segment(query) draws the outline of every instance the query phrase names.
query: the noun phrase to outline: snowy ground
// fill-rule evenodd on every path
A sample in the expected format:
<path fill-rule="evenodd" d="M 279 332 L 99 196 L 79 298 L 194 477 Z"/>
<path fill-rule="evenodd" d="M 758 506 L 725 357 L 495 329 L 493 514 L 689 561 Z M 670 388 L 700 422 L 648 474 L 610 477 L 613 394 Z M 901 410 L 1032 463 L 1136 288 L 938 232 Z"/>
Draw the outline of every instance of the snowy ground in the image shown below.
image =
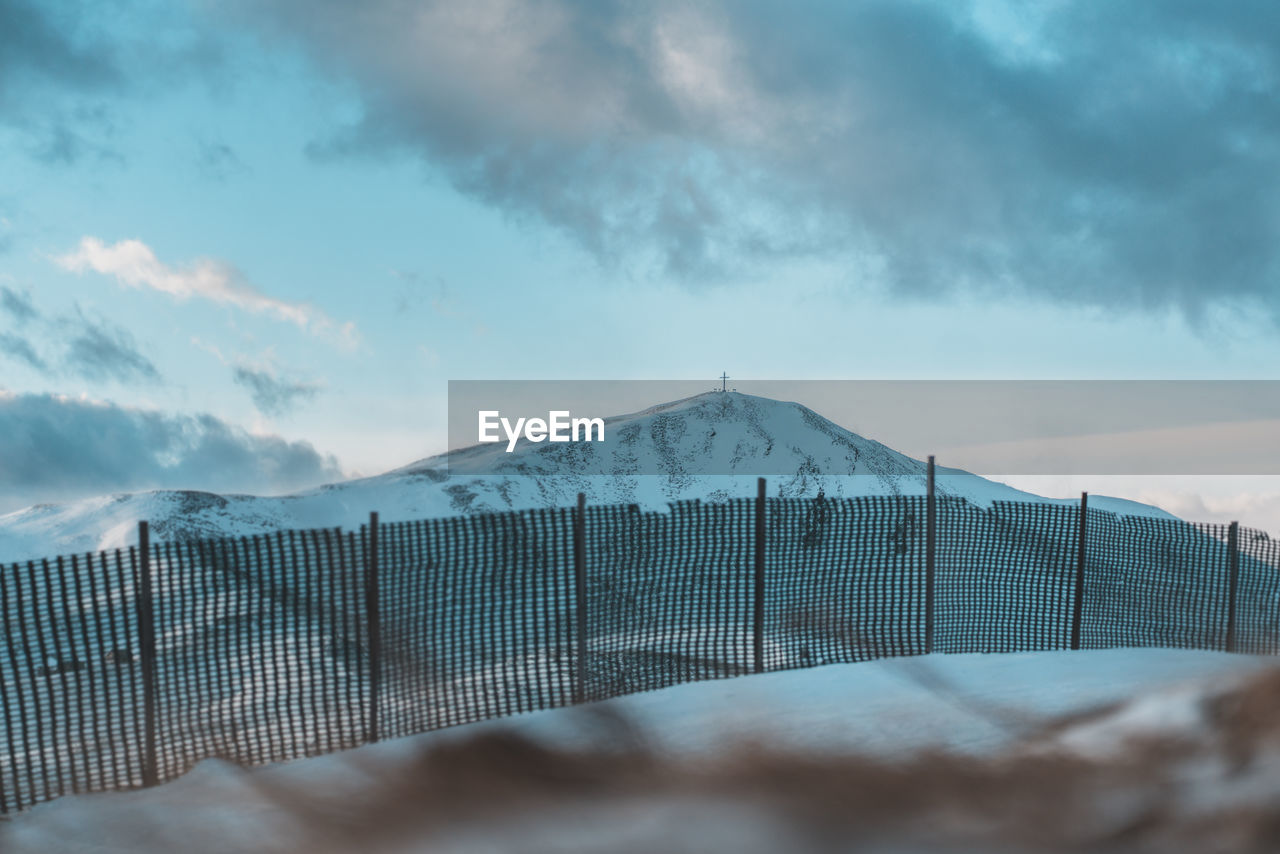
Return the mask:
<path fill-rule="evenodd" d="M 417 851 L 781 850 L 796 845 L 796 825 L 725 789 L 723 777 L 688 796 L 652 784 L 569 804 L 559 801 L 528 808 L 528 792 L 507 791 L 502 781 L 518 777 L 544 788 L 560 785 L 564 773 L 502 740 L 511 731 L 556 754 L 595 755 L 606 780 L 643 754 L 653 764 L 672 763 L 671 780 L 686 780 L 754 748 L 815 762 L 846 755 L 900 763 L 938 748 L 960 755 L 959 768 L 1045 751 L 1102 760 L 1121 755 L 1134 735 L 1193 738 L 1206 726 L 1207 699 L 1259 678 L 1276 660 L 1185 650 L 1111 650 L 993 655 L 949 655 L 842 665 L 683 685 L 576 708 L 547 711 L 370 746 L 340 754 L 247 771 L 211 759 L 182 779 L 152 790 L 66 798 L 41 805 L 0 825 L 0 849 L 8 854 L 80 852 Z M 450 808 L 450 822 L 415 831 L 414 815 L 437 808 L 455 783 L 491 794 L 482 813 Z M 512 768 L 489 782 L 469 779 L 467 745 L 479 743 Z M 411 828 L 391 842 L 356 844 L 364 821 L 370 834 L 389 822 L 377 816 L 394 800 L 396 821 Z M 433 763 L 450 768 L 446 790 L 397 786 Z M 937 850 L 898 846 L 875 850 Z"/>
<path fill-rule="evenodd" d="M 1228 678 L 1276 664 L 1276 659 L 1191 650 L 1120 649 L 1095 651 L 941 655 L 890 659 L 675 686 L 661 691 L 631 695 L 579 709 L 549 710 L 479 726 L 514 726 L 544 742 L 570 749 L 594 747 L 592 722 L 603 711 L 628 723 L 628 728 L 651 750 L 681 756 L 722 752 L 750 743 L 793 752 L 852 752 L 893 757 L 909 751 L 937 748 L 967 754 L 990 753 L 1037 733 L 1051 720 L 1123 701 L 1140 693 L 1189 684 L 1196 691 L 1221 674 Z"/>

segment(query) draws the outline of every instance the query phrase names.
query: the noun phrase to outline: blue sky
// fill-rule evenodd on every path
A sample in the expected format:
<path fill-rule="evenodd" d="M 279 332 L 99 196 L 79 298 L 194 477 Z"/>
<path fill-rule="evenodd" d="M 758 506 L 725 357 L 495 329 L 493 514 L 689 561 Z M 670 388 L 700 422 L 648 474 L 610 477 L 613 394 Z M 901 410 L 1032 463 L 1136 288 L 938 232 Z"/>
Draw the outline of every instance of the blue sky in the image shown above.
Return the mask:
<path fill-rule="evenodd" d="M 39 497 L 156 485 L 276 491 L 347 474 L 378 472 L 444 449 L 448 379 L 515 378 L 754 378 L 1272 378 L 1280 347 L 1276 334 L 1280 153 L 1280 13 L 1267 3 L 1064 3 L 936 2 L 623 4 L 492 0 L 463 4 L 372 2 L 0 2 L 0 424 L 1 494 Z M 152 456 L 133 473 L 117 458 L 124 448 Z M 76 480 L 88 460 L 96 479 Z"/>

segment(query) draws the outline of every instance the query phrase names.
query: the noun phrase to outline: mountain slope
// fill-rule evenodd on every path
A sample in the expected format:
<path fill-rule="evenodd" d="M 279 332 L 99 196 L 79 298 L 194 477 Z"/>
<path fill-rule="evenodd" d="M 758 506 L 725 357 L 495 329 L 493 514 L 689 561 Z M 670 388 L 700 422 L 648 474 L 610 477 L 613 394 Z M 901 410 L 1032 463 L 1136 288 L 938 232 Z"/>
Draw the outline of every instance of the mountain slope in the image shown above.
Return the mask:
<path fill-rule="evenodd" d="M 767 474 L 770 494 L 796 497 L 816 494 L 820 488 L 833 497 L 924 494 L 926 487 L 926 464 L 842 428 L 802 405 L 732 392 L 712 392 L 606 420 L 605 442 L 586 444 L 521 443 L 509 454 L 503 444 L 480 445 L 428 458 L 378 476 L 332 484 L 295 495 L 267 497 L 183 491 L 157 491 L 105 496 L 57 505 L 38 505 L 0 517 L 0 562 L 120 547 L 135 541 L 137 520 L 148 519 L 158 541 L 262 533 L 286 528 L 355 527 L 377 509 L 385 521 L 572 504 L 580 491 L 596 504 L 634 503 L 657 510 L 672 501 L 694 499 L 717 501 L 754 494 L 756 475 Z M 986 507 L 993 501 L 1052 501 L 959 470 L 939 468 L 938 491 Z M 1091 506 L 1130 515 L 1170 516 L 1156 508 L 1123 500 L 1091 497 Z"/>

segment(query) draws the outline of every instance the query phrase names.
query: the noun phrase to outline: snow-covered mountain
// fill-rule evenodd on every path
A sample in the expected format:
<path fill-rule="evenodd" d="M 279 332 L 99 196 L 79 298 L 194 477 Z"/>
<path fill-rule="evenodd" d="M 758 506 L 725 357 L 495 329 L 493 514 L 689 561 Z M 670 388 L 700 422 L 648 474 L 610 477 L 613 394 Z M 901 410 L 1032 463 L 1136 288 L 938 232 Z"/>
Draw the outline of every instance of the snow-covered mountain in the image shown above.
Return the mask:
<path fill-rule="evenodd" d="M 756 475 L 769 471 L 769 494 L 797 497 L 816 494 L 820 488 L 831 497 L 924 494 L 926 464 L 849 431 L 801 405 L 733 392 L 711 392 L 607 420 L 603 443 L 521 444 L 508 454 L 504 444 L 479 445 L 422 460 L 378 476 L 331 484 L 294 495 L 268 497 L 167 490 L 105 496 L 62 504 L 43 504 L 0 516 L 0 562 L 121 547 L 135 541 L 137 521 L 149 520 L 156 539 L 171 540 L 262 533 L 288 528 L 355 527 L 376 510 L 385 521 L 572 504 L 580 491 L 596 504 L 634 503 L 656 510 L 675 500 L 717 500 L 754 495 Z M 992 501 L 1052 501 L 959 470 L 939 468 L 938 491 L 988 507 Z M 1157 508 L 1125 500 L 1090 497 L 1091 506 L 1123 514 L 1171 517 Z"/>

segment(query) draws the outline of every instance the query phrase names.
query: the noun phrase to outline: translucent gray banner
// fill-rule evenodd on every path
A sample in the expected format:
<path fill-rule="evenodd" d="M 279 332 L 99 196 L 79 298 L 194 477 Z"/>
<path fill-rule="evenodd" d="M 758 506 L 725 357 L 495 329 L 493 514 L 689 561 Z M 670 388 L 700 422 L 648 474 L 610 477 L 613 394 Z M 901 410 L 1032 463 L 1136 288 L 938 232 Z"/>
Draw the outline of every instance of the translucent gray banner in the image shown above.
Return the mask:
<path fill-rule="evenodd" d="M 449 382 L 449 447 L 446 459 L 449 473 L 553 475 L 793 475 L 807 471 L 823 475 L 876 475 L 917 472 L 916 463 L 933 453 L 941 466 L 989 475 L 1209 475 L 1280 474 L 1280 381 L 1007 381 L 725 380 L 715 382 L 679 380 L 561 381 L 470 380 Z"/>

